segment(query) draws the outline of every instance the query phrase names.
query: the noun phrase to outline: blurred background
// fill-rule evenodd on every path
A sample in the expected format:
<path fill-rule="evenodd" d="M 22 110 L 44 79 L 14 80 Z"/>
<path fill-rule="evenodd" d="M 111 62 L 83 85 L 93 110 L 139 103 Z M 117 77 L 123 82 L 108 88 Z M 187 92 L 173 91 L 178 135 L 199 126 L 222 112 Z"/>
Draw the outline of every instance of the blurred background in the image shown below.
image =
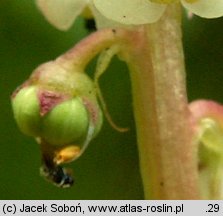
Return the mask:
<path fill-rule="evenodd" d="M 47 182 L 39 175 L 40 159 L 39 147 L 32 138 L 24 136 L 18 129 L 13 118 L 10 101 L 10 95 L 30 74 L 39 64 L 54 59 L 67 50 L 89 33 L 82 18 L 78 19 L 70 30 L 66 32 L 60 32 L 48 23 L 36 8 L 33 0 L 0 0 L 0 171 L 0 199 L 143 199 L 143 193 L 141 179 L 139 171 L 135 129 L 132 109 L 130 80 L 126 65 L 115 57 L 106 73 L 101 79 L 101 86 L 111 114 L 118 125 L 130 127 L 130 131 L 126 133 L 120 133 L 112 129 L 105 119 L 100 135 L 90 144 L 84 155 L 76 161 L 68 165 L 74 170 L 75 183 L 73 187 L 68 189 L 60 189 Z M 185 56 L 187 69 L 188 95 L 190 101 L 200 98 L 212 99 L 223 103 L 223 18 L 209 20 L 199 18 L 195 16 L 189 21 L 185 15 L 183 23 Z M 93 76 L 95 60 L 88 66 L 88 75 Z"/>

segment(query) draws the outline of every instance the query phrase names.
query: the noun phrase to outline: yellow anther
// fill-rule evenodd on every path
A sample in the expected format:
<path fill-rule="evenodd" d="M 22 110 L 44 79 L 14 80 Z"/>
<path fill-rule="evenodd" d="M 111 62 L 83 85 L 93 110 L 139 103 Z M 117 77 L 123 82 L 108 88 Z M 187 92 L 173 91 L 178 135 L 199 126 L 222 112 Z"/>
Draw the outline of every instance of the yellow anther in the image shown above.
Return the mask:
<path fill-rule="evenodd" d="M 79 146 L 71 145 L 73 146 L 68 146 L 64 148 L 61 149 L 55 153 L 55 157 L 54 160 L 56 164 L 66 163 L 70 162 L 75 159 L 80 155 L 80 151 L 81 151 Z"/>

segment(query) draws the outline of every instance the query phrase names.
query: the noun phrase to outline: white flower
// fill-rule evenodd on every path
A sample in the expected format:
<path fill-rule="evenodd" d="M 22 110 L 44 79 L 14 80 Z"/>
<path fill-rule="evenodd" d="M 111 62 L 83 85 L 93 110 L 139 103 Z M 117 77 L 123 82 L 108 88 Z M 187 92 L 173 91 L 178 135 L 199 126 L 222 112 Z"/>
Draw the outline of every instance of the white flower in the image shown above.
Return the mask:
<path fill-rule="evenodd" d="M 83 12 L 86 7 L 89 7 L 95 19 L 97 27 L 99 28 L 115 26 L 120 26 L 120 24 L 106 18 L 101 14 L 100 14 L 94 6 L 92 0 L 36 0 L 36 3 L 38 7 L 48 21 L 50 23 L 56 27 L 61 30 L 65 30 L 69 29 L 77 17 L 78 16 Z"/>
<path fill-rule="evenodd" d="M 180 1 L 184 7 L 193 13 L 201 17 L 208 18 L 215 18 L 223 16 L 223 0 L 164 0 L 93 0 L 95 6 L 103 15 L 109 19 L 125 24 L 131 24 L 136 25 L 156 22 L 160 18 L 164 11 L 168 3 Z"/>
<path fill-rule="evenodd" d="M 46 18 L 50 23 L 56 27 L 61 30 L 67 30 L 73 23 L 77 16 L 81 14 L 86 7 L 89 7 L 94 16 L 98 28 L 120 26 L 120 24 L 127 25 L 137 25 L 156 22 L 160 18 L 164 12 L 167 6 L 167 4 L 180 1 L 184 7 L 193 13 L 199 16 L 206 18 L 214 18 L 223 16 L 223 0 L 36 0 L 38 6 Z"/>

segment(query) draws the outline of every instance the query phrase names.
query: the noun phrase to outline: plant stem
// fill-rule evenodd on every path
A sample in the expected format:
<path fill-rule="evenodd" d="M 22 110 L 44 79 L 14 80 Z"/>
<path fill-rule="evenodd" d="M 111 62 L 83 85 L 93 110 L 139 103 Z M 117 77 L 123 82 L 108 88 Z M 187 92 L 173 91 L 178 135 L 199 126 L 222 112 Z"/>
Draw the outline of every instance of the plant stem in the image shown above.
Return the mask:
<path fill-rule="evenodd" d="M 192 141 L 193 133 L 189 123 L 190 116 L 187 103 L 184 62 L 181 33 L 181 24 L 180 20 L 181 14 L 180 5 L 174 4 L 169 6 L 160 21 L 146 26 L 139 36 L 135 46 L 129 53 L 127 61 L 131 71 L 131 76 L 133 92 L 134 111 L 136 124 L 141 172 L 144 187 L 145 199 L 199 199 L 198 184 L 197 154 L 195 146 Z"/>

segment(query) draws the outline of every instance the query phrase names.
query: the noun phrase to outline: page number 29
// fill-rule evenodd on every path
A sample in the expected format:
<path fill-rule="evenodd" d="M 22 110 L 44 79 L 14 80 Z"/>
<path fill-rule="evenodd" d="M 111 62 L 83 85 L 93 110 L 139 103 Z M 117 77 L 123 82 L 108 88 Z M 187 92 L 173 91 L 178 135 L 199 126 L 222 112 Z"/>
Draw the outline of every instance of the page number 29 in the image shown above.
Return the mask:
<path fill-rule="evenodd" d="M 219 212 L 219 204 L 208 204 L 208 210 L 205 211 L 207 212 Z"/>

